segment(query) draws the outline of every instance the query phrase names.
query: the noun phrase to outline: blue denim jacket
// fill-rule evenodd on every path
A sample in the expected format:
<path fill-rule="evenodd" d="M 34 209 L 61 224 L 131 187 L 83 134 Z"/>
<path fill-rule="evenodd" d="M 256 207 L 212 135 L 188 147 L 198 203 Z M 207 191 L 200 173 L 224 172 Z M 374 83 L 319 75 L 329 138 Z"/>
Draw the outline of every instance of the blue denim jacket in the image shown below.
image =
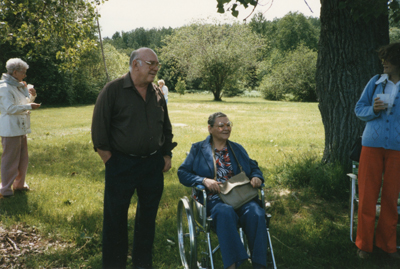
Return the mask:
<path fill-rule="evenodd" d="M 213 179 L 214 177 L 214 168 L 212 152 L 210 141 L 210 135 L 204 141 L 198 142 L 192 145 L 189 155 L 181 165 L 178 170 L 178 176 L 181 183 L 188 187 L 194 187 L 198 185 L 202 185 L 203 180 L 205 177 Z M 250 179 L 253 177 L 258 177 L 262 180 L 264 180 L 262 173 L 260 170 L 256 161 L 251 159 L 250 158 L 245 150 L 240 144 L 229 141 L 230 144 L 235 153 L 238 160 L 243 170 Z M 227 147 L 233 168 L 234 175 L 240 173 L 240 169 L 229 147 Z M 197 196 L 202 204 L 203 202 L 203 197 L 198 192 Z"/>
<path fill-rule="evenodd" d="M 379 75 L 375 75 L 367 84 L 355 108 L 355 112 L 357 117 L 366 122 L 366 126 L 363 133 L 362 140 L 362 146 L 375 147 L 396 150 L 400 150 L 400 103 L 399 92 L 396 96 L 390 113 L 388 114 L 386 110 L 378 112 L 377 114 L 374 113 L 373 108 L 374 99 L 375 99 L 377 95 L 383 92 L 383 83 L 388 76 L 384 75 L 379 79 Z M 374 93 L 375 84 L 377 83 L 377 86 Z"/>

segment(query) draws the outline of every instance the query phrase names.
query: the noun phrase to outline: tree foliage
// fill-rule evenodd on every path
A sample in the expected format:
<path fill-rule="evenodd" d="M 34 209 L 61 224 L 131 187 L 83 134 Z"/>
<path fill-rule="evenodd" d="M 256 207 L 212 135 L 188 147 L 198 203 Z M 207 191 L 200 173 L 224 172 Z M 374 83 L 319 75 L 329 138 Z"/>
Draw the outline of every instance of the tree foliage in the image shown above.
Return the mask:
<path fill-rule="evenodd" d="M 116 32 L 111 38 L 105 38 L 105 42 L 113 45 L 116 49 L 129 55 L 132 51 L 141 47 L 147 47 L 152 49 L 156 51 L 158 48 L 162 47 L 163 43 L 163 39 L 167 36 L 172 34 L 174 30 L 171 27 L 158 29 L 157 28 L 147 29 L 140 27 L 127 32 Z"/>
<path fill-rule="evenodd" d="M 81 56 L 96 45 L 96 40 L 92 34 L 95 30 L 94 19 L 96 15 L 95 8 L 95 4 L 99 4 L 104 0 L 1 0 L 0 5 L 0 45 L 7 44 L 14 47 L 22 48 L 26 48 L 26 57 L 33 57 L 45 47 L 52 43 L 57 42 L 56 57 L 66 69 L 72 68 L 78 64 Z"/>
<path fill-rule="evenodd" d="M 281 18 L 276 18 L 272 21 L 266 20 L 262 13 L 256 13 L 250 21 L 249 26 L 251 27 L 252 31 L 266 38 L 270 45 L 270 49 L 272 50 L 276 49 L 283 53 L 289 50 L 294 50 L 301 44 L 302 44 L 313 50 L 317 50 L 320 28 L 319 18 L 305 17 L 303 14 L 295 12 L 290 12 Z"/>
<path fill-rule="evenodd" d="M 303 14 L 290 12 L 279 20 L 276 27 L 276 31 L 273 36 L 276 41 L 275 47 L 279 48 L 283 52 L 290 50 L 296 49 L 301 43 L 309 48 L 316 50 L 318 41 L 319 29 L 315 28 L 307 18 Z"/>
<path fill-rule="evenodd" d="M 186 91 L 186 84 L 184 80 L 183 80 L 179 77 L 175 87 L 178 94 L 179 93 L 180 95 L 184 95 Z"/>
<path fill-rule="evenodd" d="M 101 61 L 100 52 L 97 48 L 97 31 L 95 21 L 96 15 L 95 6 L 104 0 L 0 0 L 0 61 L 0 71 L 5 73 L 5 62 L 10 58 L 17 57 L 22 59 L 30 65 L 27 81 L 35 85 L 38 95 L 37 101 L 47 105 L 86 103 L 94 102 L 99 89 L 105 81 L 104 67 L 97 64 Z"/>
<path fill-rule="evenodd" d="M 318 51 L 316 83 L 319 100 L 319 107 L 325 130 L 325 148 L 323 158 L 324 162 L 333 163 L 340 162 L 346 169 L 350 168 L 349 152 L 355 136 L 359 136 L 363 128 L 363 123 L 354 116 L 354 107 L 365 84 L 372 75 L 382 71 L 376 52 L 379 46 L 389 43 L 388 8 L 392 9 L 391 19 L 395 22 L 399 20 L 400 9 L 397 0 L 329 0 L 321 2 L 321 28 Z M 217 0 L 221 9 L 221 4 L 240 3 L 246 7 L 249 1 L 245 0 L 232 1 L 228 0 Z M 249 3 L 256 7 L 258 0 L 255 4 Z"/>
<path fill-rule="evenodd" d="M 271 100 L 279 100 L 288 99 L 296 101 L 302 101 L 313 102 L 317 101 L 315 77 L 316 68 L 317 52 L 311 50 L 303 45 L 301 45 L 296 50 L 289 52 L 281 62 L 275 66 L 271 73 L 265 76 L 258 89 L 263 93 L 264 98 Z"/>
<path fill-rule="evenodd" d="M 186 73 L 186 77 L 192 80 L 198 78 L 202 80 L 201 88 L 212 92 L 216 101 L 220 101 L 223 94 L 227 87 L 241 78 L 245 69 L 255 63 L 259 54 L 265 46 L 260 38 L 252 32 L 248 26 L 235 23 L 231 25 L 225 24 L 219 25 L 213 24 L 195 23 L 176 30 L 172 36 L 166 37 L 165 42 L 167 45 L 162 48 L 160 58 L 164 60 L 175 59 L 179 66 L 180 71 Z"/>
<path fill-rule="evenodd" d="M 125 54 L 119 52 L 115 47 L 110 44 L 105 44 L 104 46 L 104 50 L 106 61 L 107 67 L 109 72 L 110 80 L 112 80 L 116 79 L 120 77 L 129 71 L 129 58 L 130 57 Z"/>

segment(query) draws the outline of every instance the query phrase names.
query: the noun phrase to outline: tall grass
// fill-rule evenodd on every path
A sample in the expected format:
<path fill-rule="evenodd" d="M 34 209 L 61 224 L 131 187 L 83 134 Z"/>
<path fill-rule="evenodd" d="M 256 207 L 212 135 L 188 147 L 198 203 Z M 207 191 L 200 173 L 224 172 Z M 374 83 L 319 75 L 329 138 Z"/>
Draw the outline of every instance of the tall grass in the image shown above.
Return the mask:
<path fill-rule="evenodd" d="M 321 180 L 329 176 L 331 189 L 324 189 L 325 184 L 312 183 L 317 176 L 307 177 L 314 168 L 324 170 L 317 164 L 322 154 L 324 139 L 324 131 L 316 103 L 295 103 L 266 101 L 260 98 L 227 98 L 222 102 L 212 102 L 212 95 L 188 94 L 182 96 L 170 93 L 168 108 L 173 127 L 174 141 L 178 142 L 178 146 L 174 151 L 172 169 L 165 174 L 165 188 L 157 217 L 156 240 L 154 247 L 154 265 L 159 268 L 181 268 L 177 244 L 176 226 L 176 211 L 179 198 L 189 194 L 190 190 L 179 183 L 176 173 L 192 143 L 205 139 L 207 135 L 207 118 L 212 112 L 223 111 L 234 123 L 231 139 L 243 145 L 251 157 L 257 160 L 266 178 L 267 199 L 272 202 L 272 212 L 271 232 L 278 268 L 390 268 L 397 265 L 385 260 L 383 255 L 375 255 L 368 261 L 360 261 L 355 256 L 356 247 L 348 240 L 348 209 L 344 197 L 328 200 L 322 199 L 326 193 L 337 187 L 337 170 L 328 169 L 322 173 Z M 28 268 L 101 268 L 101 242 L 104 178 L 104 166 L 92 147 L 90 130 L 93 105 L 61 108 L 42 108 L 32 112 L 32 133 L 29 137 L 30 160 L 27 181 L 31 188 L 30 192 L 16 194 L 13 198 L 0 200 L 0 225 L 7 229 L 17 223 L 35 227 L 50 244 L 43 252 L 21 256 L 21 261 Z M 129 239 L 132 244 L 136 199 L 134 195 L 129 212 Z M 221 268 L 221 259 L 219 253 L 216 257 L 216 268 Z M 64 242 L 66 247 L 60 247 L 55 242 Z M 252 268 L 248 262 L 241 268 Z"/>

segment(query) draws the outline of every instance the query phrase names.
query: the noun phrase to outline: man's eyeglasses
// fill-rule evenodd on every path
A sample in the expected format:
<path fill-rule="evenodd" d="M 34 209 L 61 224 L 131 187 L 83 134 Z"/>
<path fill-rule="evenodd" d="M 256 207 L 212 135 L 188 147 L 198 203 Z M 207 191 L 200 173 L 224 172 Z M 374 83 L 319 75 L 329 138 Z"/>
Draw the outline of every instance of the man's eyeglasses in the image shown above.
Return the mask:
<path fill-rule="evenodd" d="M 143 61 L 144 62 L 150 66 L 151 68 L 155 68 L 156 66 L 159 70 L 161 68 L 161 64 L 159 62 L 155 61 Z M 142 60 L 138 59 L 137 61 L 143 62 L 142 61 Z"/>
<path fill-rule="evenodd" d="M 229 121 L 226 123 L 220 122 L 216 124 L 216 128 L 217 127 L 221 129 L 225 127 L 223 126 L 225 126 L 229 128 L 233 126 L 233 122 Z"/>

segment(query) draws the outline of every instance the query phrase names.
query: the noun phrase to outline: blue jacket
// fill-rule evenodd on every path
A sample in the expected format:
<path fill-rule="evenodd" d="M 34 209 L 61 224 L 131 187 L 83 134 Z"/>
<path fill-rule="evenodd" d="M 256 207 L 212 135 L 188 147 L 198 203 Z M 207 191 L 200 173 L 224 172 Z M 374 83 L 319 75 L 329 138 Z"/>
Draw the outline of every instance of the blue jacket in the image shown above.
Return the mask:
<path fill-rule="evenodd" d="M 383 75 L 379 80 L 379 75 L 376 75 L 369 81 L 356 105 L 355 110 L 356 116 L 362 120 L 367 122 L 362 137 L 362 146 L 375 147 L 400 151 L 400 103 L 399 92 L 396 96 L 390 113 L 388 115 L 386 110 L 378 112 L 376 115 L 373 110 L 373 104 L 377 94 L 383 93 L 383 82 L 387 79 L 387 75 Z M 377 84 L 376 89 L 374 90 L 376 82 Z"/>
<path fill-rule="evenodd" d="M 210 135 L 204 141 L 198 142 L 192 145 L 189 155 L 181 165 L 178 170 L 178 176 L 181 183 L 188 187 L 194 187 L 198 185 L 202 185 L 203 179 L 207 177 L 213 179 L 215 175 L 212 152 L 210 141 Z M 262 173 L 258 166 L 258 163 L 254 160 L 250 159 L 245 149 L 239 144 L 228 140 L 243 170 L 250 179 L 253 177 L 258 177 L 264 181 Z M 234 175 L 239 174 L 240 173 L 240 169 L 229 147 L 228 146 L 228 151 L 233 168 Z M 203 202 L 203 197 L 198 192 L 197 196 L 202 204 Z"/>

